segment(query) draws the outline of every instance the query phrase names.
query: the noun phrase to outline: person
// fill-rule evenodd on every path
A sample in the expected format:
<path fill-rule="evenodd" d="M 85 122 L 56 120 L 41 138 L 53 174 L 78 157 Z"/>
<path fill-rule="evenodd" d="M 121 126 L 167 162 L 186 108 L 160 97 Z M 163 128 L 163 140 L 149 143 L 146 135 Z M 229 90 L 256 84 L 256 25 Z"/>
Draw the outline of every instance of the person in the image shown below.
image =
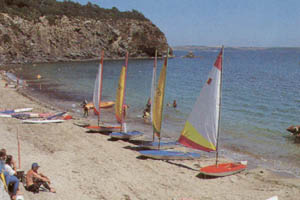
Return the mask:
<path fill-rule="evenodd" d="M 84 111 L 84 115 L 82 116 L 87 117 L 88 117 L 88 114 L 89 110 L 87 106 L 88 103 L 87 100 L 84 100 L 81 105 Z"/>
<path fill-rule="evenodd" d="M 151 98 L 148 98 L 148 99 L 147 103 L 143 112 L 143 118 L 145 118 L 149 117 L 151 110 Z"/>
<path fill-rule="evenodd" d="M 173 108 L 176 108 L 177 107 L 177 103 L 175 99 L 173 102 Z"/>
<path fill-rule="evenodd" d="M 16 174 L 16 164 L 14 160 L 13 161 L 13 156 L 11 155 L 7 155 L 6 158 L 5 167 L 5 171 L 8 172 L 9 175 L 11 176 L 15 176 Z"/>
<path fill-rule="evenodd" d="M 6 163 L 4 166 L 4 173 L 6 184 L 9 189 L 10 185 L 12 188 L 11 194 L 11 199 L 16 199 L 17 192 L 19 188 L 19 179 L 15 176 L 16 172 L 11 168 L 7 167 Z M 0 156 L 2 160 L 2 163 L 6 158 L 6 161 L 8 157 L 10 160 L 11 158 L 10 163 L 12 163 L 12 156 L 6 156 L 6 150 L 4 149 L 2 149 L 0 154 L 1 154 Z"/>
<path fill-rule="evenodd" d="M 49 186 L 50 184 L 51 183 L 49 178 L 41 173 L 38 173 L 39 166 L 38 163 L 33 163 L 31 168 L 32 169 L 28 171 L 26 175 L 26 189 L 34 193 L 38 193 L 39 191 L 40 186 L 42 185 L 51 192 L 53 193 L 57 192 L 54 189 Z"/>

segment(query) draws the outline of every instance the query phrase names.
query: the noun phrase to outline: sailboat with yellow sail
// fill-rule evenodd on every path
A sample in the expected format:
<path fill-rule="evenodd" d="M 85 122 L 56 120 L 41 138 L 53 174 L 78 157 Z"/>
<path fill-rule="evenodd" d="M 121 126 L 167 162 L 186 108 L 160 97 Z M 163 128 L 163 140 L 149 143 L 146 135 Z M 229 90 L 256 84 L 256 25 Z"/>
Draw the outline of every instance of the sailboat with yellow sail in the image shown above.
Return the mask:
<path fill-rule="evenodd" d="M 126 92 L 126 82 L 127 76 L 128 56 L 128 52 L 126 52 L 125 66 L 122 66 L 116 94 L 115 115 L 118 122 L 121 126 L 119 132 L 112 132 L 110 135 L 112 139 L 123 139 L 127 140 L 135 138 L 143 135 L 143 133 L 138 131 L 133 131 L 127 132 L 127 129 L 125 121 L 126 114 L 127 110 L 127 106 L 125 102 Z"/>
<path fill-rule="evenodd" d="M 103 108 L 103 103 L 101 98 L 102 96 L 102 90 L 103 70 L 104 52 L 102 49 L 101 54 L 101 58 L 99 66 L 98 71 L 95 82 L 93 97 L 93 102 L 94 112 L 98 117 L 98 124 L 95 126 L 90 125 L 85 127 L 86 128 L 90 131 L 93 132 L 109 132 L 116 131 L 121 129 L 121 126 L 118 124 L 110 124 L 104 123 L 106 124 L 101 123 L 101 111 L 100 113 L 102 106 Z"/>
<path fill-rule="evenodd" d="M 225 176 L 240 172 L 246 169 L 246 164 L 238 163 L 228 163 L 218 164 L 218 150 L 220 126 L 222 80 L 223 58 L 224 47 L 223 47 L 217 58 L 206 82 L 202 89 L 198 98 L 186 122 L 178 142 L 187 147 L 208 152 L 215 151 L 216 153 L 216 164 L 211 166 L 205 167 L 199 171 L 203 174 L 213 176 Z M 141 155 L 152 158 L 159 159 L 185 159 L 196 156 L 199 157 L 196 153 L 187 153 L 175 151 L 151 150 L 146 151 L 140 151 Z"/>
<path fill-rule="evenodd" d="M 153 140 L 151 141 L 144 141 L 140 146 L 139 144 L 139 148 L 144 149 L 166 149 L 173 148 L 179 144 L 176 140 L 176 142 L 162 142 L 161 139 L 160 135 L 162 123 L 163 110 L 164 104 L 164 95 L 166 82 L 166 78 L 168 61 L 168 58 L 169 50 L 164 60 L 163 66 L 161 70 L 157 86 L 157 89 L 156 86 L 156 79 L 157 57 L 157 49 L 155 52 L 155 57 L 153 71 L 151 86 L 151 104 L 152 102 L 151 108 L 150 121 L 152 122 L 153 134 Z M 155 136 L 157 136 L 159 141 L 157 143 L 155 140 Z"/>

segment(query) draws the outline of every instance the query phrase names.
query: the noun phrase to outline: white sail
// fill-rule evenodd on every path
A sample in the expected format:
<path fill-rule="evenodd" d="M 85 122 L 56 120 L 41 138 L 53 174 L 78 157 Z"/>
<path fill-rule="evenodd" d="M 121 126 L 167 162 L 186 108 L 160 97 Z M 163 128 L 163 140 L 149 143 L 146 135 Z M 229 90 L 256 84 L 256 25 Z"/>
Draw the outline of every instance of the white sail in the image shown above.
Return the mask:
<path fill-rule="evenodd" d="M 153 115 L 153 108 L 154 108 L 152 104 L 153 104 L 154 100 L 155 91 L 156 85 L 156 77 L 157 61 L 157 49 L 155 52 L 155 58 L 153 70 L 152 80 L 151 87 L 151 107 L 150 112 L 151 112 L 150 116 L 150 120 L 152 123 Z"/>
<path fill-rule="evenodd" d="M 179 142 L 184 145 L 192 148 L 199 149 L 206 151 L 217 151 L 217 142 L 219 121 L 220 97 L 221 83 L 222 59 L 223 51 L 221 51 L 211 71 L 210 72 L 207 80 L 201 91 L 199 96 L 186 122 L 185 126 L 179 139 Z"/>
<path fill-rule="evenodd" d="M 103 64 L 103 59 L 104 53 L 102 52 L 101 60 L 99 66 L 98 71 L 95 82 L 94 89 L 93 98 L 94 110 L 97 115 L 100 115 L 100 106 L 101 102 L 102 86 L 102 82 Z"/>

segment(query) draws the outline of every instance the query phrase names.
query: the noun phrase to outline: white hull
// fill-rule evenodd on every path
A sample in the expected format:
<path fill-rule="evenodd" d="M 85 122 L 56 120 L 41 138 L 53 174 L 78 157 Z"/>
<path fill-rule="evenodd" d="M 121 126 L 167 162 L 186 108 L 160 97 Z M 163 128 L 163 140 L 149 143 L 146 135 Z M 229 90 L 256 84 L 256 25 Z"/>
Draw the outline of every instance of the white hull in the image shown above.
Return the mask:
<path fill-rule="evenodd" d="M 40 124 L 55 123 L 61 123 L 65 121 L 66 120 L 62 120 L 56 119 L 58 120 L 24 120 L 21 122 L 28 124 Z"/>

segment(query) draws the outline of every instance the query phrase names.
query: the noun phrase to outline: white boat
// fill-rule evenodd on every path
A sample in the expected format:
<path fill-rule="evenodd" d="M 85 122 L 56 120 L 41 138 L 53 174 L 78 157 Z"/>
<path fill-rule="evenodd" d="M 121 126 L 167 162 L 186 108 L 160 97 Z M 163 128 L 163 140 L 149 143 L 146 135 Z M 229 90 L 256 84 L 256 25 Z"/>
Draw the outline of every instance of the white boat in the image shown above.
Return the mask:
<path fill-rule="evenodd" d="M 41 124 L 56 123 L 61 123 L 65 121 L 66 120 L 56 119 L 53 119 L 49 120 L 22 120 L 22 123 L 29 124 Z"/>

